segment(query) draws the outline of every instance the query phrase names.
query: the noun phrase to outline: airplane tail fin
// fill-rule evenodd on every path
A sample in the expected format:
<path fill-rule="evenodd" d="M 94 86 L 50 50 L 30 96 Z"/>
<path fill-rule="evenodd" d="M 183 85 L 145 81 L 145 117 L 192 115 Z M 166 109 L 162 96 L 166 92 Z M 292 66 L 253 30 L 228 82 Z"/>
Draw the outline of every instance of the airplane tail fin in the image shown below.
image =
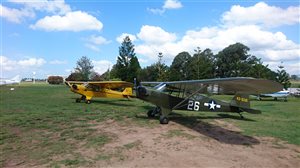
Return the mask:
<path fill-rule="evenodd" d="M 236 94 L 233 98 L 230 104 L 230 105 L 238 108 L 242 111 L 243 111 L 254 114 L 260 114 L 261 112 L 260 110 L 252 109 L 250 107 L 250 102 L 249 95 L 241 94 Z"/>
<path fill-rule="evenodd" d="M 123 96 L 132 96 L 132 88 L 130 87 L 126 87 L 123 92 L 122 91 Z"/>

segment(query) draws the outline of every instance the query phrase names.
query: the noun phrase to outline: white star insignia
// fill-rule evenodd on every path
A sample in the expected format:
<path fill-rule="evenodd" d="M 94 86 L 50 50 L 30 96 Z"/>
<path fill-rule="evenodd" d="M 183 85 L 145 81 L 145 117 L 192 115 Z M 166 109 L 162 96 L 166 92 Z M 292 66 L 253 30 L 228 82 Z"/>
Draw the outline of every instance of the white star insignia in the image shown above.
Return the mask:
<path fill-rule="evenodd" d="M 217 108 L 221 108 L 221 105 L 217 104 L 212 100 L 208 103 L 204 103 L 204 106 L 209 107 L 210 110 L 215 110 Z"/>

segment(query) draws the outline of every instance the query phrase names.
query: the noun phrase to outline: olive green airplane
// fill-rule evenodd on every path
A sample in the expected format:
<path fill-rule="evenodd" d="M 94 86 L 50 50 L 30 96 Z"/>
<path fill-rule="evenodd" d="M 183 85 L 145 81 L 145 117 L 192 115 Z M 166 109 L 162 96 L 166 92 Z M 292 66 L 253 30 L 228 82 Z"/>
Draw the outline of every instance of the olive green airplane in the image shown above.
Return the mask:
<path fill-rule="evenodd" d="M 200 80 L 181 81 L 163 82 L 141 82 L 141 85 L 137 87 L 136 96 L 138 98 L 156 105 L 154 109 L 147 112 L 148 117 L 155 117 L 156 115 L 160 115 L 159 119 L 161 124 L 168 124 L 169 121 L 168 116 L 173 110 L 204 111 L 219 112 L 231 112 L 238 113 L 243 118 L 241 112 L 246 112 L 254 114 L 258 114 L 262 112 L 255 109 L 251 109 L 250 106 L 249 94 L 259 95 L 260 94 L 273 93 L 282 90 L 282 85 L 274 81 L 264 79 L 260 79 L 241 77 L 236 77 L 232 78 L 223 78 Z M 209 96 L 213 94 L 225 94 L 234 95 L 234 96 L 230 103 L 215 99 Z M 153 87 L 145 87 L 145 85 L 156 85 Z"/>

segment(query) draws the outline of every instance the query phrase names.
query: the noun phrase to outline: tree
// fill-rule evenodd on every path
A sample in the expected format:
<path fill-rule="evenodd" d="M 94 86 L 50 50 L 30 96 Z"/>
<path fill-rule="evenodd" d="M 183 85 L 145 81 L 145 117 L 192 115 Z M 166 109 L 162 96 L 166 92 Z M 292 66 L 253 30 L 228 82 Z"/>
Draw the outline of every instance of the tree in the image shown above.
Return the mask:
<path fill-rule="evenodd" d="M 156 64 L 152 64 L 152 65 L 146 67 L 142 69 L 141 70 L 138 77 L 139 81 L 157 81 L 158 79 L 158 71 L 157 66 Z"/>
<path fill-rule="evenodd" d="M 64 80 L 69 81 L 84 81 L 84 79 L 82 74 L 77 72 L 73 72 Z"/>
<path fill-rule="evenodd" d="M 285 89 L 289 88 L 291 85 L 290 81 L 289 80 L 289 74 L 284 70 L 284 66 L 281 65 L 277 68 L 279 68 L 277 71 L 276 81 L 282 84 Z"/>
<path fill-rule="evenodd" d="M 268 65 L 263 65 L 263 62 L 259 59 L 256 58 L 256 62 L 255 60 L 252 64 L 247 65 L 250 67 L 248 71 L 243 75 L 246 76 L 257 78 L 262 78 L 271 80 L 275 80 L 276 76 L 276 72 L 275 72 L 268 68 Z"/>
<path fill-rule="evenodd" d="M 160 52 L 158 55 L 158 62 L 156 64 L 157 73 L 157 77 L 156 81 L 167 81 L 168 79 L 168 66 L 166 65 L 162 62 L 163 54 Z"/>
<path fill-rule="evenodd" d="M 92 63 L 88 57 L 84 56 L 80 58 L 77 62 L 77 67 L 75 69 L 76 72 L 82 75 L 84 81 L 85 79 L 85 81 L 89 80 L 89 77 L 92 72 L 93 68 L 93 67 Z"/>
<path fill-rule="evenodd" d="M 174 58 L 172 63 L 170 67 L 170 75 L 169 77 L 171 81 L 186 80 L 190 79 L 191 75 L 189 71 L 189 66 L 191 59 L 191 55 L 187 52 L 181 52 Z"/>
<path fill-rule="evenodd" d="M 62 84 L 64 80 L 63 81 L 63 77 L 59 76 L 49 76 L 47 80 L 49 84 Z"/>
<path fill-rule="evenodd" d="M 131 82 L 134 80 L 134 77 L 137 77 L 140 69 L 140 65 L 134 51 L 134 46 L 131 41 L 129 37 L 130 36 L 126 36 L 123 41 L 120 47 L 119 48 L 119 54 L 115 68 L 116 72 L 116 76 L 122 80 L 126 81 Z"/>
<path fill-rule="evenodd" d="M 229 77 L 233 77 L 242 76 L 244 73 L 248 71 L 249 66 L 246 66 L 250 63 L 251 59 L 251 58 L 247 51 L 251 50 L 246 46 L 240 43 L 235 43 L 237 44 L 230 45 L 221 51 L 216 55 L 217 77 L 222 77 L 220 78 Z"/>
<path fill-rule="evenodd" d="M 196 52 L 191 59 L 189 66 L 188 66 L 190 70 L 190 79 L 206 79 L 213 78 L 214 76 L 215 67 L 214 62 L 214 56 L 211 50 L 210 49 L 206 49 L 203 51 L 201 51 L 199 47 L 194 51 Z"/>

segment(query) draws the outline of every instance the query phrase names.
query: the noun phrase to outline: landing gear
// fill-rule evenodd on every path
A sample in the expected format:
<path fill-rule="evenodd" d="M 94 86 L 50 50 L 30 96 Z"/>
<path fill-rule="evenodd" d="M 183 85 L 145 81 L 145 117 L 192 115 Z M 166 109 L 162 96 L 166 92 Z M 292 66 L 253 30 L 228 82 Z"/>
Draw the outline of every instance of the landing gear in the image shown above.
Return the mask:
<path fill-rule="evenodd" d="M 169 120 L 168 118 L 162 115 L 161 114 L 159 121 L 160 119 L 160 124 L 168 124 Z"/>
<path fill-rule="evenodd" d="M 244 117 L 241 113 L 237 113 L 240 115 L 241 119 L 244 119 Z"/>
<path fill-rule="evenodd" d="M 86 96 L 81 95 L 83 96 L 81 98 L 77 98 L 75 101 L 76 103 L 80 103 L 82 100 L 86 100 Z"/>
<path fill-rule="evenodd" d="M 150 118 L 154 118 L 157 114 L 161 115 L 161 108 L 159 107 L 155 107 L 154 109 L 150 110 L 147 112 L 147 116 Z"/>
<path fill-rule="evenodd" d="M 90 104 L 91 102 L 91 100 L 86 100 L 86 104 Z"/>

